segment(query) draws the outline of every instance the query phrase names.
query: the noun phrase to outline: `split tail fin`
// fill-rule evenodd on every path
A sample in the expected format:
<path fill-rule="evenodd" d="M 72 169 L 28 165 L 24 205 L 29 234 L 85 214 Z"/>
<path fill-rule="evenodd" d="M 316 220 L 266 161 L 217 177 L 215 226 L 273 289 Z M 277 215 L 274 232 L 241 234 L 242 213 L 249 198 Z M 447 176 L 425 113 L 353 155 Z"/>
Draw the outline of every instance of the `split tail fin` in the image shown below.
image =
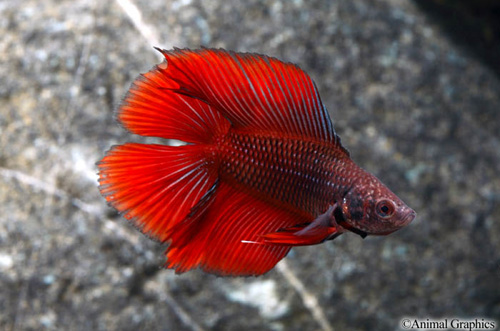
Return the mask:
<path fill-rule="evenodd" d="M 162 242 L 169 241 L 173 227 L 186 218 L 190 211 L 212 187 L 217 179 L 217 162 L 212 153 L 215 139 L 225 134 L 229 130 L 230 122 L 216 110 L 205 102 L 175 92 L 179 87 L 166 72 L 168 65 L 165 61 L 134 81 L 117 113 L 117 118 L 124 127 L 135 134 L 180 140 L 189 144 L 182 146 L 147 145 L 130 143 L 113 147 L 98 164 L 99 174 L 100 192 L 112 206 L 149 236 Z"/>

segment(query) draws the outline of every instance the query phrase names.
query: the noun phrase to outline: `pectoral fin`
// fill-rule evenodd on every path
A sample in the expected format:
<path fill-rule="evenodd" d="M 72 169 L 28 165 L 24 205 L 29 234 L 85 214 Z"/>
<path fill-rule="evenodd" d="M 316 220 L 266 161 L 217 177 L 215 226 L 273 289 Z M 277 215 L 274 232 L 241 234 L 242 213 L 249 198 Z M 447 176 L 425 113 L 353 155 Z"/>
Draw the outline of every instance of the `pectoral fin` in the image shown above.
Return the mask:
<path fill-rule="evenodd" d="M 262 236 L 262 243 L 266 244 L 285 245 L 295 246 L 312 245 L 318 244 L 330 239 L 332 239 L 339 235 L 346 230 L 338 226 L 334 215 L 335 205 L 329 208 L 325 213 L 319 216 L 310 223 L 301 224 L 286 228 L 281 229 L 276 232 L 266 234 Z"/>

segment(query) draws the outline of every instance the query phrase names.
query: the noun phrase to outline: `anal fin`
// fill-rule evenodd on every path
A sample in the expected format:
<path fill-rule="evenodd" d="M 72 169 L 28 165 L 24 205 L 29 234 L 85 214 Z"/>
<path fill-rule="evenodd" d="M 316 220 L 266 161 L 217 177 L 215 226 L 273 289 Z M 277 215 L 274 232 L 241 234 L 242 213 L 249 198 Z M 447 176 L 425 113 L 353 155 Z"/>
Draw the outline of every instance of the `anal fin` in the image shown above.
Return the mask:
<path fill-rule="evenodd" d="M 277 262 L 284 258 L 292 247 L 288 245 L 269 245 L 259 242 L 262 235 L 283 228 L 289 227 L 302 221 L 311 221 L 302 215 L 272 205 L 239 188 L 234 187 L 223 181 L 219 181 L 213 193 L 209 193 L 209 203 L 204 203 L 203 213 L 199 214 L 195 207 L 196 220 L 187 223 L 181 222 L 172 232 L 171 243 L 166 252 L 167 258 L 166 267 L 173 269 L 180 273 L 199 267 L 205 271 L 222 276 L 240 276 L 261 275 L 273 268 Z"/>

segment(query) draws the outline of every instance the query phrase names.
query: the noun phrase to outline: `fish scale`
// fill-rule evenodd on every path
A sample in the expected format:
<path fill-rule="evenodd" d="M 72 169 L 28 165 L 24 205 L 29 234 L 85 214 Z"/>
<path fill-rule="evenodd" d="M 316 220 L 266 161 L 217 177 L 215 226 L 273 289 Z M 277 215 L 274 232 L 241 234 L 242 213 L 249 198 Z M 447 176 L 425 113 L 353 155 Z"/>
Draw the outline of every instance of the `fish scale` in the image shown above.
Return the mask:
<path fill-rule="evenodd" d="M 306 141 L 299 139 L 237 133 L 231 132 L 222 141 L 219 147 L 220 167 L 220 176 L 234 184 L 254 191 L 262 200 L 271 199 L 277 204 L 287 204 L 291 208 L 316 215 L 325 211 L 331 205 L 340 200 L 352 180 L 352 177 L 342 177 L 343 168 L 355 166 L 345 154 L 332 145 L 317 141 Z"/>

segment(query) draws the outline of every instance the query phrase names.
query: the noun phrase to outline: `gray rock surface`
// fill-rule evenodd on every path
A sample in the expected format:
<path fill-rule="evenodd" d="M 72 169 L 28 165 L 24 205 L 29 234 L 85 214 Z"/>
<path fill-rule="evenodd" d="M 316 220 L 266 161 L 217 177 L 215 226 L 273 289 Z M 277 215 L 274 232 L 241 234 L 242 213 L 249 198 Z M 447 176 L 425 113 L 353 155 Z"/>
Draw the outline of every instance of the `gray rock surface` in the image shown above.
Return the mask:
<path fill-rule="evenodd" d="M 500 82 L 493 72 L 448 40 L 442 30 L 410 1 L 383 0 L 293 1 L 261 0 L 217 0 L 135 1 L 138 11 L 127 11 L 129 1 L 6 1 L 0 1 L 0 244 L 0 330 L 108 330 L 113 329 L 212 330 L 395 330 L 404 316 L 427 318 L 500 318 Z M 377 175 L 419 213 L 412 225 L 387 237 L 369 237 L 363 240 L 351 233 L 319 246 L 296 248 L 276 269 L 259 278 L 220 278 L 195 271 L 179 276 L 161 268 L 163 247 L 147 239 L 110 209 L 98 194 L 95 163 L 111 145 L 128 141 L 149 141 L 125 132 L 114 122 L 112 113 L 134 78 L 160 60 L 151 43 L 167 48 L 208 46 L 263 53 L 298 64 L 313 77 L 334 120 L 336 128 L 356 162 Z M 131 21 L 137 12 L 144 24 Z"/>

